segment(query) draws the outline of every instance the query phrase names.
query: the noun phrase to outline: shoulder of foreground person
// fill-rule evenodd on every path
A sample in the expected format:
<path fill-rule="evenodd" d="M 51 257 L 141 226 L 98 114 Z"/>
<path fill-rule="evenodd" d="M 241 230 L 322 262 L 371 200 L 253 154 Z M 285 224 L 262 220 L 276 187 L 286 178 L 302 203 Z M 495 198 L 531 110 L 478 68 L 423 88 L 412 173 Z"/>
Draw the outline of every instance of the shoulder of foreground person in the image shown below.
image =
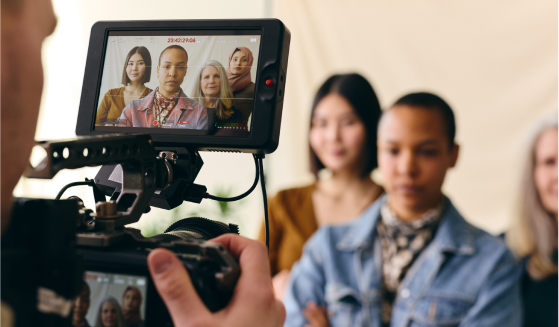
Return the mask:
<path fill-rule="evenodd" d="M 373 231 L 370 227 L 375 225 L 376 218 L 379 214 L 380 202 L 376 201 L 364 211 L 358 219 L 345 224 L 321 226 L 305 244 L 303 256 L 292 268 L 289 284 L 284 301 L 287 313 L 285 326 L 302 326 L 308 323 L 303 312 L 308 303 L 312 302 L 319 306 L 327 306 L 326 285 L 333 278 L 332 274 L 340 276 L 352 270 L 352 263 L 353 253 L 345 251 L 340 251 L 340 247 L 345 248 L 349 240 L 354 240 L 356 232 L 366 239 Z"/>
<path fill-rule="evenodd" d="M 522 310 L 520 292 L 520 278 L 522 270 L 519 262 L 508 248 L 503 240 L 468 223 L 448 199 L 448 204 L 443 213 L 442 219 L 433 242 L 436 247 L 445 258 L 444 263 L 438 270 L 437 275 L 430 288 L 430 293 L 455 297 L 459 294 L 467 309 L 464 316 L 460 318 L 460 327 L 473 326 L 520 326 L 522 321 Z"/>

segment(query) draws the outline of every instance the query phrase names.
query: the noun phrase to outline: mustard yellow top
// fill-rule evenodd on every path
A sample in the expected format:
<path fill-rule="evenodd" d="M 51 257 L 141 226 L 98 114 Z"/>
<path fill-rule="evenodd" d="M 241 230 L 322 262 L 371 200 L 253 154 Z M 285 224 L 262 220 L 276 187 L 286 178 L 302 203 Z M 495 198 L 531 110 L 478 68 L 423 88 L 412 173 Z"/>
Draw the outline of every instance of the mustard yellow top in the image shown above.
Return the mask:
<path fill-rule="evenodd" d="M 278 192 L 276 196 L 270 200 L 268 205 L 270 237 L 269 247 L 269 258 L 272 275 L 273 276 L 283 270 L 290 270 L 293 264 L 301 257 L 304 245 L 319 227 L 315 214 L 312 197 L 316 183 L 307 186 L 296 188 L 288 189 Z M 385 191 L 382 187 L 369 199 L 371 204 Z M 265 230 L 263 223 L 258 239 L 265 243 Z"/>
<path fill-rule="evenodd" d="M 304 187 L 294 188 L 280 191 L 268 202 L 269 229 L 270 233 L 269 247 L 269 257 L 272 276 L 285 269 L 290 270 L 293 264 L 301 257 L 303 246 L 310 237 L 318 228 L 318 224 L 315 216 L 312 199 L 312 194 L 316 184 L 312 184 Z M 260 241 L 265 242 L 265 230 L 263 224 L 259 237 Z"/>
<path fill-rule="evenodd" d="M 120 88 L 110 89 L 104 96 L 102 100 L 99 105 L 96 116 L 96 124 L 102 124 L 106 122 L 113 122 L 121 116 L 122 112 L 125 107 L 124 96 L 124 92 L 125 86 Z M 142 99 L 149 95 L 153 90 L 147 87 L 140 97 Z"/>

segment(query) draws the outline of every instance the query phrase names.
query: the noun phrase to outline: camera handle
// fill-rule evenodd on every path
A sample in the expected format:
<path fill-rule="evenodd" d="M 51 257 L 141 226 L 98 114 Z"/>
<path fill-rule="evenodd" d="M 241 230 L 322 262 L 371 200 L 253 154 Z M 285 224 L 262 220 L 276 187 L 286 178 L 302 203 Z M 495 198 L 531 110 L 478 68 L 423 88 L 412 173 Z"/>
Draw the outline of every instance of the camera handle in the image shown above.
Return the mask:
<path fill-rule="evenodd" d="M 204 198 L 220 201 L 234 201 L 244 198 L 253 191 L 260 179 L 264 203 L 266 245 L 269 249 L 269 230 L 267 200 L 262 161 L 264 154 L 255 154 L 255 180 L 250 189 L 241 195 L 231 198 L 222 198 L 206 193 L 207 187 L 193 183 L 203 165 L 203 161 L 198 152 L 182 148 L 155 148 L 149 135 L 128 135 L 106 135 L 94 137 L 81 137 L 76 139 L 56 141 L 43 141 L 36 144 L 45 150 L 46 156 L 35 168 L 29 164 L 23 175 L 28 178 L 52 179 L 61 169 L 73 169 L 89 166 L 103 165 L 92 184 L 90 180 L 68 184 L 57 196 L 58 200 L 69 187 L 80 185 L 89 185 L 93 187 L 96 204 L 96 213 L 86 213 L 95 219 L 95 230 L 113 231 L 133 222 L 137 222 L 143 213 L 150 211 L 147 204 L 166 209 L 171 209 L 187 201 L 199 203 Z M 77 222 L 78 227 L 90 227 L 85 223 L 89 217 L 81 217 Z M 111 201 L 103 201 L 104 195 L 111 195 Z"/>
<path fill-rule="evenodd" d="M 95 229 L 111 231 L 130 223 L 137 222 L 145 210 L 153 193 L 156 189 L 156 151 L 149 135 L 106 135 L 95 137 L 81 137 L 76 139 L 56 141 L 43 141 L 36 144 L 45 150 L 46 156 L 35 168 L 30 163 L 24 173 L 24 177 L 33 178 L 52 179 L 61 169 L 72 169 L 118 163 L 122 169 L 122 181 L 120 193 L 110 202 L 97 202 L 97 213 L 91 214 L 95 219 Z M 81 219 L 77 221 L 78 227 L 84 221 Z M 96 201 L 100 196 L 96 194 Z"/>

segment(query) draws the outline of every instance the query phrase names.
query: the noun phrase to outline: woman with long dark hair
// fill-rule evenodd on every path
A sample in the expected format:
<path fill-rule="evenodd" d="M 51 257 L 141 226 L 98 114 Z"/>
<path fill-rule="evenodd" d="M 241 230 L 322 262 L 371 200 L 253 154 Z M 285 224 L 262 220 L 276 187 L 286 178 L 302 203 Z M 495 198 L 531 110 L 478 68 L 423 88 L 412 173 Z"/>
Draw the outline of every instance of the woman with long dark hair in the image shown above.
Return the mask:
<path fill-rule="evenodd" d="M 344 223 L 360 215 L 362 211 L 381 195 L 383 189 L 372 181 L 370 174 L 377 166 L 377 147 L 376 142 L 377 126 L 381 111 L 378 99 L 370 83 L 359 74 L 333 75 L 326 80 L 316 93 L 311 112 L 311 124 L 309 133 L 310 167 L 317 180 L 310 185 L 281 191 L 269 202 L 269 217 L 271 233 L 270 244 L 270 261 L 277 296 L 281 299 L 290 268 L 301 256 L 304 243 L 321 225 Z M 259 239 L 264 241 L 264 229 L 262 229 Z"/>
<path fill-rule="evenodd" d="M 136 46 L 130 50 L 124 62 L 121 82 L 123 87 L 111 89 L 105 94 L 99 105 L 96 116 L 96 124 L 116 124 L 116 120 L 120 117 L 124 108 L 133 100 L 137 100 L 142 99 L 153 91 L 144 84 L 150 81 L 152 64 L 151 60 L 151 56 L 147 48 L 142 46 Z"/>

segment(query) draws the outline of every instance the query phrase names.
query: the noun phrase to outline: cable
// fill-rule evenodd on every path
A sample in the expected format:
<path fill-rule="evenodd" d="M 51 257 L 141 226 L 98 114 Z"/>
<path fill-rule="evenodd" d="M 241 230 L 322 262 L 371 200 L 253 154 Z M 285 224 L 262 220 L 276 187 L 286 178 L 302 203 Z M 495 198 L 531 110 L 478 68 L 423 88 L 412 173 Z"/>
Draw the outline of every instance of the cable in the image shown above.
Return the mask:
<path fill-rule="evenodd" d="M 247 196 L 255 189 L 258 183 L 259 177 L 259 167 L 258 162 L 257 155 L 253 154 L 255 165 L 255 179 L 253 184 L 250 188 L 249 190 L 242 194 L 241 195 L 230 198 L 217 197 L 208 193 L 205 193 L 203 197 L 206 198 L 218 201 L 226 202 L 230 202 L 239 200 L 246 197 Z"/>
<path fill-rule="evenodd" d="M 265 215 L 265 243 L 268 250 L 268 255 L 269 253 L 269 228 L 268 211 L 267 196 L 266 192 L 264 175 L 263 168 L 263 163 L 262 161 L 263 155 L 258 159 L 260 171 L 260 178 L 262 191 L 264 207 Z"/>
<path fill-rule="evenodd" d="M 94 181 L 87 178 L 86 179 L 86 180 L 82 182 L 73 182 L 68 184 L 61 189 L 57 195 L 55 199 L 59 201 L 61 197 L 66 190 L 72 187 L 77 186 L 81 186 L 85 185 L 90 186 L 93 184 L 94 186 Z"/>

